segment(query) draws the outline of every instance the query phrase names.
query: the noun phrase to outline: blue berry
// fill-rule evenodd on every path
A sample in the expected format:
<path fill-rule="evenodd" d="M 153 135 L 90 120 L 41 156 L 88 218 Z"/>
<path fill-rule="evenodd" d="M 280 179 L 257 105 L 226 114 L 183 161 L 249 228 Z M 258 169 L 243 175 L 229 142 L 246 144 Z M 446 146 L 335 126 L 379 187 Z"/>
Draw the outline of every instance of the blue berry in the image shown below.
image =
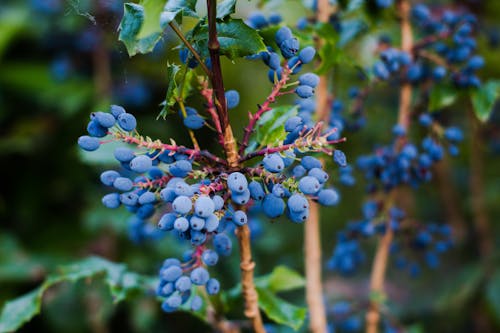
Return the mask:
<path fill-rule="evenodd" d="M 232 220 L 234 224 L 238 226 L 242 226 L 246 224 L 248 221 L 248 219 L 246 213 L 243 211 L 239 210 L 235 212 L 234 212 Z"/>
<path fill-rule="evenodd" d="M 295 116 L 288 119 L 287 120 L 284 127 L 286 132 L 290 132 L 294 131 L 298 127 L 303 125 L 303 121 L 301 117 Z"/>
<path fill-rule="evenodd" d="M 333 157 L 334 162 L 338 164 L 338 165 L 342 167 L 346 167 L 347 165 L 347 160 L 345 154 L 340 150 L 336 149 L 334 152 Z"/>
<path fill-rule="evenodd" d="M 203 252 L 201 258 L 204 264 L 205 264 L 208 266 L 213 266 L 217 264 L 219 256 L 218 255 L 214 250 L 208 249 L 204 251 Z"/>
<path fill-rule="evenodd" d="M 192 230 L 196 230 L 199 231 L 203 229 L 205 225 L 205 221 L 203 218 L 196 216 L 192 216 L 190 219 L 190 226 Z"/>
<path fill-rule="evenodd" d="M 288 27 L 284 26 L 286 27 L 282 27 L 276 32 L 275 37 L 276 44 L 279 46 L 284 41 L 289 39 L 293 37 L 292 31 Z"/>
<path fill-rule="evenodd" d="M 314 58 L 316 51 L 313 47 L 309 46 L 307 47 L 306 47 L 300 51 L 298 56 L 300 61 L 304 64 L 310 63 Z"/>
<path fill-rule="evenodd" d="M 319 168 L 313 168 L 308 172 L 308 176 L 311 176 L 317 179 L 321 185 L 322 184 L 324 183 L 328 180 L 329 176 L 325 171 Z"/>
<path fill-rule="evenodd" d="M 243 192 L 239 193 L 236 192 L 232 192 L 231 197 L 232 201 L 238 205 L 242 205 L 247 204 L 250 198 L 250 193 L 249 189 L 245 189 Z"/>
<path fill-rule="evenodd" d="M 318 194 L 318 202 L 322 205 L 327 206 L 331 206 L 336 205 L 339 201 L 339 196 L 337 192 L 335 190 L 331 189 L 323 189 L 325 190 L 321 190 Z"/>
<path fill-rule="evenodd" d="M 386 8 L 390 7 L 393 3 L 393 0 L 376 0 L 376 3 L 379 8 Z"/>
<path fill-rule="evenodd" d="M 130 206 L 134 206 L 137 204 L 138 200 L 138 195 L 135 193 L 131 192 L 127 192 L 120 195 L 120 201 L 125 205 Z"/>
<path fill-rule="evenodd" d="M 307 198 L 301 194 L 297 193 L 294 193 L 288 200 L 288 207 L 292 213 L 299 213 L 309 209 L 309 205 Z"/>
<path fill-rule="evenodd" d="M 318 159 L 311 156 L 304 156 L 301 161 L 301 165 L 307 170 L 309 170 L 313 168 L 322 168 L 321 162 Z"/>
<path fill-rule="evenodd" d="M 248 187 L 248 182 L 246 178 L 242 173 L 238 172 L 233 172 L 228 176 L 227 181 L 228 188 L 232 191 L 238 193 L 243 193 Z"/>
<path fill-rule="evenodd" d="M 203 301 L 201 297 L 197 295 L 196 295 L 192 298 L 191 303 L 191 310 L 194 311 L 199 311 L 201 308 L 203 304 Z"/>
<path fill-rule="evenodd" d="M 205 223 L 205 228 L 207 232 L 212 232 L 216 230 L 219 226 L 219 218 L 214 214 L 212 214 L 206 218 Z"/>
<path fill-rule="evenodd" d="M 315 193 L 319 191 L 320 189 L 320 185 L 319 181 L 315 178 L 310 176 L 306 176 L 302 178 L 301 178 L 298 185 L 299 189 L 302 193 L 310 195 Z"/>
<path fill-rule="evenodd" d="M 174 211 L 180 214 L 187 214 L 192 208 L 192 202 L 190 198 L 186 196 L 179 196 L 173 201 L 172 205 L 172 209 L 173 207 Z"/>
<path fill-rule="evenodd" d="M 169 231 L 173 229 L 174 228 L 174 224 L 177 217 L 176 216 L 174 213 L 165 213 L 160 219 L 158 223 L 159 230 L 160 229 L 164 231 Z"/>
<path fill-rule="evenodd" d="M 231 253 L 232 247 L 232 243 L 230 239 L 227 235 L 221 233 L 214 236 L 213 244 L 216 251 L 219 255 L 225 256 L 229 256 Z"/>
<path fill-rule="evenodd" d="M 100 125 L 105 128 L 109 128 L 115 125 L 116 120 L 114 116 L 112 114 L 103 112 L 95 112 L 91 114 L 91 118 L 96 121 Z"/>
<path fill-rule="evenodd" d="M 110 107 L 110 111 L 112 115 L 116 118 L 118 118 L 120 114 L 125 113 L 126 113 L 125 109 L 121 106 L 115 105 L 111 105 Z"/>
<path fill-rule="evenodd" d="M 100 146 L 100 142 L 98 138 L 89 136 L 80 136 L 78 140 L 78 144 L 83 150 L 88 151 L 93 151 L 97 150 Z"/>
<path fill-rule="evenodd" d="M 108 170 L 101 173 L 100 178 L 101 182 L 105 185 L 108 186 L 112 186 L 114 182 L 120 175 L 117 171 L 112 170 Z"/>
<path fill-rule="evenodd" d="M 427 113 L 422 113 L 419 117 L 419 122 L 421 126 L 428 127 L 432 125 L 433 120 L 431 116 Z"/>
<path fill-rule="evenodd" d="M 164 269 L 162 269 L 160 274 L 162 279 L 167 282 L 173 282 L 175 281 L 182 276 L 182 270 L 180 266 L 176 265 L 172 265 Z"/>
<path fill-rule="evenodd" d="M 296 89 L 295 91 L 298 96 L 302 98 L 308 98 L 313 96 L 314 94 L 314 90 L 311 86 L 307 85 L 299 85 Z"/>
<path fill-rule="evenodd" d="M 185 292 L 191 289 L 191 281 L 189 277 L 185 276 L 181 276 L 180 278 L 175 281 L 175 288 L 180 292 Z"/>
<path fill-rule="evenodd" d="M 262 162 L 265 169 L 270 172 L 275 173 L 277 173 L 283 171 L 284 167 L 284 162 L 282 158 L 279 154 L 275 153 L 273 153 L 265 156 Z"/>
<path fill-rule="evenodd" d="M 221 196 L 217 195 L 214 195 L 212 198 L 213 203 L 214 201 L 214 210 L 221 210 L 223 208 L 224 204 L 224 200 Z"/>
<path fill-rule="evenodd" d="M 117 177 L 113 182 L 113 186 L 117 189 L 121 191 L 130 191 L 133 187 L 133 182 L 129 178 L 123 177 Z"/>
<path fill-rule="evenodd" d="M 273 52 L 271 52 L 270 51 L 268 61 L 267 59 L 266 63 L 272 70 L 277 71 L 280 69 L 281 65 L 281 61 L 280 57 L 277 53 Z"/>
<path fill-rule="evenodd" d="M 128 132 L 132 131 L 136 128 L 137 124 L 137 122 L 135 118 L 132 114 L 127 113 L 123 113 L 118 116 L 117 122 L 118 120 L 118 124 L 124 131 L 128 131 Z"/>
<path fill-rule="evenodd" d="M 299 78 L 299 83 L 300 85 L 311 86 L 309 87 L 314 88 L 318 85 L 319 81 L 319 76 L 313 73 L 308 73 L 301 75 Z"/>
<path fill-rule="evenodd" d="M 205 268 L 201 267 L 197 267 L 191 272 L 190 277 L 193 284 L 198 285 L 203 285 L 207 283 L 209 279 L 209 274 Z"/>
<path fill-rule="evenodd" d="M 238 91 L 234 90 L 229 90 L 225 92 L 225 96 L 227 104 L 227 108 L 230 109 L 237 107 L 240 101 L 240 97 Z"/>
<path fill-rule="evenodd" d="M 180 217 L 176 219 L 174 223 L 174 228 L 179 231 L 182 232 L 188 230 L 190 225 L 188 220 L 187 219 L 183 217 Z"/>
<path fill-rule="evenodd" d="M 168 202 L 174 202 L 172 201 L 176 198 L 176 194 L 174 189 L 172 188 L 168 188 L 168 187 L 161 190 L 160 195 L 160 197 L 163 201 Z"/>
<path fill-rule="evenodd" d="M 169 166 L 169 173 L 176 177 L 181 177 L 183 178 L 187 176 L 192 170 L 192 164 L 187 160 L 179 160 Z"/>
<path fill-rule="evenodd" d="M 248 187 L 250 192 L 251 197 L 255 200 L 259 201 L 263 199 L 265 195 L 264 189 L 260 183 L 256 181 L 251 181 Z"/>
<path fill-rule="evenodd" d="M 105 207 L 113 209 L 119 207 L 121 203 L 120 201 L 120 197 L 118 193 L 109 193 L 102 198 L 102 202 Z"/>
<path fill-rule="evenodd" d="M 288 59 L 296 55 L 299 49 L 299 43 L 298 39 L 292 37 L 285 40 L 280 44 L 279 45 L 282 54 L 284 58 Z"/>
<path fill-rule="evenodd" d="M 138 173 L 143 173 L 148 171 L 152 166 L 152 159 L 145 155 L 140 155 L 133 158 L 130 162 L 130 169 Z"/>
<path fill-rule="evenodd" d="M 156 201 L 156 195 L 152 192 L 149 191 L 145 192 L 139 196 L 139 200 L 138 201 L 141 205 L 153 203 Z"/>
<path fill-rule="evenodd" d="M 135 156 L 135 155 L 134 151 L 128 148 L 124 147 L 117 147 L 114 152 L 114 156 L 119 162 L 123 162 L 127 163 L 131 161 Z"/>
<path fill-rule="evenodd" d="M 253 28 L 256 29 L 260 29 L 267 26 L 269 24 L 268 23 L 264 15 L 260 12 L 253 12 L 248 16 L 248 20 L 247 24 Z"/>
<path fill-rule="evenodd" d="M 203 217 L 205 218 L 212 214 L 215 210 L 215 206 L 213 201 L 210 197 L 206 196 L 200 196 L 195 202 L 194 207 L 194 211 L 199 217 Z"/>
<path fill-rule="evenodd" d="M 262 207 L 264 214 L 270 218 L 276 218 L 283 214 L 285 209 L 285 205 L 284 200 L 272 194 L 267 194 L 264 199 L 262 205 Z"/>
<path fill-rule="evenodd" d="M 299 178 L 303 176 L 307 171 L 302 165 L 298 165 L 294 167 L 292 171 L 292 175 L 296 178 Z"/>
<path fill-rule="evenodd" d="M 386 66 L 383 62 L 379 61 L 377 61 L 373 66 L 373 72 L 376 77 L 382 80 L 386 80 L 389 79 L 390 75 L 390 74 Z"/>
<path fill-rule="evenodd" d="M 434 79 L 437 81 L 439 81 L 443 79 L 446 76 L 447 72 L 446 68 L 442 66 L 436 66 L 433 70 L 432 74 Z"/>
<path fill-rule="evenodd" d="M 210 278 L 207 282 L 206 285 L 206 289 L 208 294 L 210 295 L 214 295 L 218 293 L 220 289 L 220 284 L 218 280 L 214 278 Z"/>
<path fill-rule="evenodd" d="M 186 127 L 190 129 L 195 130 L 199 129 L 203 127 L 205 123 L 205 121 L 202 117 L 197 114 L 193 115 L 189 115 L 183 119 L 183 122 Z"/>
<path fill-rule="evenodd" d="M 282 20 L 282 18 L 280 14 L 278 13 L 271 13 L 268 18 L 269 22 L 270 23 L 274 25 L 275 25 L 279 24 Z"/>
<path fill-rule="evenodd" d="M 105 137 L 108 133 L 108 129 L 102 126 L 95 120 L 91 120 L 88 124 L 87 128 L 87 132 L 88 132 L 90 136 L 95 137 Z"/>

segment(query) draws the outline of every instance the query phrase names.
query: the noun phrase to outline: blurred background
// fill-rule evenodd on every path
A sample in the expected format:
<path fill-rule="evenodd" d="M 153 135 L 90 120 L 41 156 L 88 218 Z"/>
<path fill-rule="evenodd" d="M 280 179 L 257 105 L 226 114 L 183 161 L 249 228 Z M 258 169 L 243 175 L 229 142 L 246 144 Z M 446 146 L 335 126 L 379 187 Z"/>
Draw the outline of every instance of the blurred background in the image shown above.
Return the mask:
<path fill-rule="evenodd" d="M 84 132 L 90 111 L 107 110 L 110 104 L 122 105 L 137 117 L 142 134 L 165 140 L 173 136 L 178 143 L 190 144 L 187 134 L 176 115 L 156 120 L 166 89 L 166 65 L 168 61 L 178 61 L 175 35 L 167 31 L 153 53 L 129 58 L 124 47 L 117 39 L 117 29 L 123 13 L 123 2 L 119 0 L 3 0 L 0 5 L 0 163 L 3 174 L 0 185 L 0 307 L 8 300 L 31 290 L 59 265 L 90 255 L 96 255 L 127 264 L 131 270 L 154 276 L 164 258 L 181 254 L 186 248 L 172 237 L 144 242 L 131 238 L 127 221 L 130 214 L 123 209 L 112 211 L 101 206 L 101 197 L 107 192 L 99 182 L 100 171 L 115 166 L 111 151 L 102 149 L 93 154 L 82 154 L 75 142 Z M 434 180 L 416 191 L 412 215 L 423 222 L 447 222 L 454 226 L 458 237 L 453 250 L 445 255 L 437 269 L 423 269 L 417 278 L 390 266 L 388 280 L 390 313 L 403 325 L 420 332 L 500 332 L 500 259 L 499 255 L 500 183 L 500 107 L 496 108 L 487 124 L 480 124 L 471 116 L 466 103 L 454 103 L 439 115 L 444 122 L 456 124 L 463 129 L 466 137 L 458 157 L 445 160 Z M 211 332 L 210 327 L 188 313 L 165 315 L 153 297 L 142 297 L 114 306 L 106 287 L 97 281 L 85 281 L 74 284 L 62 284 L 49 290 L 43 302 L 42 313 L 22 328 L 21 332 Z M 361 216 L 360 208 L 365 197 L 365 182 L 356 171 L 357 185 L 340 188 L 342 202 L 335 208 L 323 209 L 322 222 L 325 292 L 328 305 L 340 299 L 366 300 L 368 296 L 367 282 L 375 241 L 363 242 L 368 257 L 361 270 L 348 278 L 342 278 L 325 269 L 334 247 L 337 231 Z M 269 273 L 279 263 L 303 273 L 302 226 L 282 221 L 271 223 L 263 221 L 253 226 L 257 275 Z M 378 89 L 367 101 L 367 126 L 358 133 L 347 133 L 348 141 L 342 148 L 350 160 L 370 152 L 374 143 L 387 144 L 390 139 L 387 134 L 397 117 L 397 89 Z M 224 61 L 225 87 L 240 91 L 241 106 L 230 115 L 238 136 L 246 120 L 246 113 L 264 100 L 271 88 L 265 66 L 259 63 L 241 60 L 234 63 Z M 477 44 L 487 64 L 480 74 L 482 81 L 500 77 L 500 1 L 470 0 L 466 1 L 439 1 L 445 5 L 467 7 L 479 17 L 481 29 Z M 278 11 L 289 25 L 305 14 L 313 15 L 300 1 L 270 1 L 263 10 L 267 12 Z M 228 288 L 236 284 L 240 275 L 236 255 L 218 265 L 216 274 Z M 336 94 L 345 99 L 350 86 L 360 84 L 355 70 L 343 69 L 336 76 Z M 383 32 L 398 39 L 393 20 L 389 24 L 373 23 L 358 45 L 368 45 Z M 198 133 L 200 142 L 207 148 L 217 149 L 210 130 L 204 129 Z M 239 1 L 237 14 L 243 18 L 255 8 L 258 1 Z M 286 295 L 293 304 L 304 304 L 303 291 Z M 236 308 L 228 318 L 242 316 Z M 359 55 L 361 47 L 352 50 Z M 274 328 L 278 332 L 290 330 Z"/>

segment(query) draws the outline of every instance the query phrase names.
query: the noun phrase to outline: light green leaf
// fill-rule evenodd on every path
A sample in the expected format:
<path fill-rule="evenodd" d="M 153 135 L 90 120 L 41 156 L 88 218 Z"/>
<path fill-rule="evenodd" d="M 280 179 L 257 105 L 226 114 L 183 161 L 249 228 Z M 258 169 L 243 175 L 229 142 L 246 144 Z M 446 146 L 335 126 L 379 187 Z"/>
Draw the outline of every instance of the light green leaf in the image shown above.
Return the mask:
<path fill-rule="evenodd" d="M 40 312 L 41 302 L 43 291 L 42 286 L 24 295 L 6 303 L 0 315 L 0 332 L 11 332 L 15 331 L 25 323 L 29 321 L 34 315 Z"/>
<path fill-rule="evenodd" d="M 223 0 L 217 3 L 217 19 L 224 19 L 225 17 L 235 13 L 236 0 Z"/>
<path fill-rule="evenodd" d="M 429 112 L 437 111 L 441 109 L 451 105 L 457 100 L 458 94 L 456 90 L 451 87 L 447 86 L 439 85 L 435 85 L 431 90 L 429 98 Z"/>
<path fill-rule="evenodd" d="M 475 90 L 471 93 L 472 102 L 474 109 L 476 115 L 480 121 L 485 122 L 489 119 L 491 113 L 496 102 L 500 96 L 500 81 L 491 80 L 485 83 L 479 88 Z"/>
<path fill-rule="evenodd" d="M 234 19 L 217 23 L 217 35 L 220 45 L 220 53 L 232 60 L 236 58 L 258 53 L 266 50 L 266 47 L 261 36 L 253 29 L 248 26 L 240 19 Z M 195 45 L 197 50 L 204 56 L 208 53 L 208 27 L 204 25 L 196 27 L 191 36 Z"/>
<path fill-rule="evenodd" d="M 124 3 L 124 15 L 119 27 L 119 40 L 125 44 L 129 56 L 132 56 L 138 53 L 147 53 L 153 50 L 157 42 L 161 39 L 160 20 L 160 13 L 154 13 L 154 11 L 157 7 L 152 8 L 148 7 L 148 13 L 142 5 L 131 3 Z M 155 31 L 150 33 L 146 35 L 146 31 Z M 143 33 L 142 31 L 143 25 L 145 28 Z M 151 20 L 154 22 L 147 22 Z"/>
<path fill-rule="evenodd" d="M 293 270 L 292 270 L 285 266 L 278 266 L 273 270 L 271 274 L 262 277 L 256 278 L 255 284 L 263 288 L 267 288 L 271 291 L 275 293 L 279 292 L 288 291 L 304 287 L 306 282 L 304 278 L 300 274 Z"/>
<path fill-rule="evenodd" d="M 167 77 L 168 83 L 165 101 L 163 103 L 163 108 L 157 118 L 161 117 L 164 119 L 171 112 L 171 108 L 176 102 L 179 96 L 177 80 L 177 75 L 182 67 L 180 66 L 168 63 L 167 66 Z"/>
<path fill-rule="evenodd" d="M 44 292 L 55 284 L 62 282 L 73 282 L 82 279 L 86 279 L 101 276 L 109 287 L 115 302 L 121 301 L 135 293 L 143 292 L 149 289 L 151 289 L 154 279 L 150 278 L 128 271 L 125 265 L 114 263 L 98 257 L 90 257 L 74 263 L 67 265 L 61 267 L 58 272 L 49 276 L 41 286 L 29 293 L 6 303 L 0 315 L 0 332 L 10 332 L 16 330 L 40 312 L 41 304 Z"/>
<path fill-rule="evenodd" d="M 139 33 L 137 37 L 139 39 L 147 38 L 154 34 L 161 33 L 163 29 L 160 26 L 160 16 L 163 10 L 165 4 L 165 0 L 141 0 L 140 3 L 144 10 L 144 20 Z"/>
<path fill-rule="evenodd" d="M 486 300 L 495 317 L 496 321 L 500 323 L 500 269 L 497 269 L 493 275 L 492 275 L 486 288 Z"/>
<path fill-rule="evenodd" d="M 180 23 L 182 19 L 182 16 L 198 17 L 196 13 L 196 0 L 169 0 L 165 6 L 163 12 L 161 13 L 160 24 L 163 29 L 167 27 L 167 25 L 175 19 Z"/>
<path fill-rule="evenodd" d="M 269 318 L 279 324 L 286 325 L 297 331 L 303 324 L 306 316 L 307 310 L 305 307 L 298 307 L 278 297 L 269 290 L 257 287 L 259 307 L 264 311 Z"/>
<path fill-rule="evenodd" d="M 23 29 L 28 22 L 27 18 L 29 13 L 27 9 L 8 9 L 8 5 L 1 10 L 0 16 L 0 59 L 8 46 L 13 37 L 19 32 Z"/>
<path fill-rule="evenodd" d="M 296 115 L 297 113 L 297 106 L 291 106 L 279 106 L 263 114 L 261 118 L 257 122 L 254 133 L 251 138 L 251 141 L 249 145 L 250 150 L 254 149 L 259 146 L 273 145 L 283 141 L 287 134 L 284 129 L 284 125 L 287 119 Z"/>

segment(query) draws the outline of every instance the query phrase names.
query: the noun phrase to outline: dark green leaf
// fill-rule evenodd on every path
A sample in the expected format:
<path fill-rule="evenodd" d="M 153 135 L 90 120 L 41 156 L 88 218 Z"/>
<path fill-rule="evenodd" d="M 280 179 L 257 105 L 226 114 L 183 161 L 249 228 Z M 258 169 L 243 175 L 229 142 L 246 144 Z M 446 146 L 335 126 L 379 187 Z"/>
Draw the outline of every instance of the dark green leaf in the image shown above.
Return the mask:
<path fill-rule="evenodd" d="M 480 121 L 485 122 L 488 120 L 491 113 L 496 102 L 500 96 L 500 81 L 488 81 L 482 85 L 479 89 L 474 90 L 471 94 L 472 102 L 474 109 L 476 115 Z"/>
<path fill-rule="evenodd" d="M 217 23 L 217 34 L 220 45 L 220 53 L 226 56 L 231 60 L 236 58 L 258 53 L 267 50 L 261 36 L 253 29 L 248 26 L 240 19 L 235 19 Z M 204 24 L 203 26 L 199 26 L 195 32 L 193 32 L 192 37 L 197 49 L 203 54 L 208 50 L 208 27 Z"/>
<path fill-rule="evenodd" d="M 292 290 L 304 287 L 305 285 L 305 279 L 298 273 L 292 270 L 285 266 L 278 266 L 273 270 L 271 274 L 262 277 L 256 278 L 256 284 L 263 288 L 267 288 L 274 293 Z"/>
<path fill-rule="evenodd" d="M 132 56 L 138 53 L 147 53 L 153 50 L 157 42 L 161 39 L 160 16 L 159 7 L 147 1 L 148 5 L 147 9 L 141 5 L 132 3 L 128 3 L 124 4 L 124 15 L 119 27 L 119 40 L 125 44 L 129 56 Z"/>
<path fill-rule="evenodd" d="M 438 310 L 449 311 L 451 307 L 461 307 L 473 297 L 480 285 L 484 275 L 483 268 L 479 265 L 471 265 L 463 267 L 461 271 L 450 276 L 449 282 L 446 287 L 440 291 L 440 293 L 436 299 L 436 306 Z"/>
<path fill-rule="evenodd" d="M 307 310 L 305 307 L 299 307 L 289 303 L 286 301 L 278 297 L 270 291 L 266 289 L 257 287 L 259 307 L 264 311 L 269 318 L 279 324 L 286 325 L 297 331 L 303 324 L 306 316 Z"/>
<path fill-rule="evenodd" d="M 500 269 L 497 269 L 490 279 L 486 289 L 486 299 L 491 310 L 494 315 L 497 322 L 500 322 Z"/>
<path fill-rule="evenodd" d="M 435 85 L 431 90 L 429 98 L 429 112 L 437 111 L 441 109 L 451 105 L 457 100 L 458 94 L 456 90 L 450 87 L 441 85 Z"/>
<path fill-rule="evenodd" d="M 177 75 L 181 68 L 180 66 L 173 64 L 168 63 L 167 68 L 167 77 L 168 83 L 166 97 L 163 103 L 163 108 L 158 117 L 163 117 L 164 119 L 171 112 L 171 108 L 176 102 L 179 95 L 177 81 Z"/>
<path fill-rule="evenodd" d="M 224 19 L 225 17 L 235 13 L 236 0 L 221 0 L 217 5 L 217 18 L 220 19 Z"/>
<path fill-rule="evenodd" d="M 183 15 L 186 16 L 197 17 L 196 10 L 196 6 L 197 0 L 169 0 L 165 6 L 164 10 L 167 11 L 182 11 Z"/>
<path fill-rule="evenodd" d="M 40 312 L 41 304 L 44 292 L 55 284 L 68 281 L 73 282 L 78 280 L 102 276 L 109 287 L 116 303 L 137 292 L 143 292 L 152 287 L 153 279 L 142 276 L 132 272 L 128 272 L 125 265 L 114 263 L 98 257 L 89 257 L 73 264 L 62 266 L 57 273 L 50 275 L 40 287 L 29 293 L 16 299 L 6 303 L 0 315 L 0 332 L 8 332 L 16 330 Z"/>
<path fill-rule="evenodd" d="M 284 129 L 284 125 L 287 119 L 296 115 L 297 111 L 297 106 L 279 106 L 263 114 L 263 116 L 258 120 L 255 128 L 255 132 L 252 136 L 250 145 L 249 146 L 250 149 L 255 148 L 255 143 L 259 146 L 273 145 L 283 141 L 287 134 Z"/>

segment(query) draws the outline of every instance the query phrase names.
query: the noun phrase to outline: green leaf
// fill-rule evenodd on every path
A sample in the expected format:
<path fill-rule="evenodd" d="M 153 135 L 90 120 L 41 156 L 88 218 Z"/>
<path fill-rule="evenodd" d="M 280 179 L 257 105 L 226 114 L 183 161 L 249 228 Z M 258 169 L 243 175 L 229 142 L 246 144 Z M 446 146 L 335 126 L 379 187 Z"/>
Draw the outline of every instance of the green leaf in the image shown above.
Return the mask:
<path fill-rule="evenodd" d="M 286 325 L 297 331 L 303 324 L 306 316 L 307 310 L 305 307 L 298 307 L 278 297 L 270 291 L 266 289 L 257 287 L 259 307 L 264 311 L 269 318 L 279 324 Z"/>
<path fill-rule="evenodd" d="M 160 18 L 160 12 L 157 12 L 158 7 L 150 2 L 149 0 L 145 0 L 140 3 L 148 2 L 147 12 L 145 7 L 139 4 L 129 3 L 124 3 L 124 15 L 119 27 L 119 40 L 125 44 L 129 56 L 132 56 L 138 53 L 147 53 L 153 50 L 157 42 L 161 39 Z"/>
<path fill-rule="evenodd" d="M 306 282 L 304 278 L 300 274 L 293 270 L 292 270 L 285 266 L 278 266 L 273 270 L 271 274 L 261 277 L 257 278 L 255 281 L 256 285 L 261 286 L 259 287 L 267 288 L 274 293 L 279 292 L 288 291 L 304 287 Z"/>
<path fill-rule="evenodd" d="M 437 111 L 441 109 L 451 105 L 455 102 L 458 97 L 458 94 L 456 90 L 448 86 L 438 85 L 433 87 L 430 93 L 429 100 L 429 112 Z"/>
<path fill-rule="evenodd" d="M 474 109 L 476 115 L 480 121 L 485 122 L 489 119 L 491 113 L 496 102 L 500 96 L 500 81 L 491 80 L 485 83 L 479 88 L 475 90 L 471 93 L 472 102 Z"/>
<path fill-rule="evenodd" d="M 15 36 L 18 33 L 26 26 L 28 22 L 27 18 L 29 14 L 28 9 L 8 9 L 8 6 L 3 8 L 0 14 L 0 59 L 7 48 L 10 42 Z"/>
<path fill-rule="evenodd" d="M 42 299 L 45 291 L 54 285 L 63 282 L 73 282 L 78 280 L 91 278 L 101 276 L 109 287 L 115 302 L 121 301 L 136 293 L 151 289 L 154 279 L 150 278 L 128 271 L 125 265 L 114 263 L 98 257 L 89 257 L 78 262 L 60 267 L 59 271 L 49 276 L 41 286 L 29 293 L 6 303 L 0 315 L 0 332 L 8 332 L 16 330 L 40 312 Z"/>
<path fill-rule="evenodd" d="M 297 106 L 291 106 L 279 106 L 263 114 L 261 118 L 257 122 L 254 133 L 251 138 L 251 141 L 249 145 L 249 150 L 252 150 L 259 146 L 273 145 L 283 141 L 287 134 L 284 129 L 284 125 L 287 119 L 296 115 L 297 113 Z"/>
<path fill-rule="evenodd" d="M 469 265 L 462 268 L 461 271 L 452 275 L 446 287 L 442 289 L 435 299 L 436 299 L 436 306 L 438 310 L 447 311 L 454 307 L 459 308 L 469 301 L 476 293 L 481 284 L 484 274 L 483 268 L 478 264 L 473 265 Z"/>
<path fill-rule="evenodd" d="M 175 19 L 176 19 L 180 22 L 183 16 L 198 17 L 196 13 L 196 0 L 169 0 L 165 6 L 163 12 L 161 13 L 160 24 L 162 28 L 166 28 L 167 25 Z"/>
<path fill-rule="evenodd" d="M 493 275 L 492 275 L 486 288 L 486 300 L 495 317 L 496 321 L 500 323 L 500 269 L 497 269 Z"/>
<path fill-rule="evenodd" d="M 245 24 L 241 19 L 234 19 L 217 23 L 217 35 L 220 46 L 220 53 L 232 60 L 236 58 L 258 53 L 266 50 L 266 47 L 259 33 Z M 208 25 L 196 26 L 196 31 L 193 31 L 192 38 L 197 50 L 205 56 L 208 51 Z"/>
<path fill-rule="evenodd" d="M 177 75 L 181 68 L 181 66 L 169 63 L 167 66 L 167 77 L 168 83 L 165 101 L 163 103 L 163 107 L 158 117 L 162 117 L 164 119 L 171 111 L 171 107 L 176 103 L 179 96 L 177 80 Z"/>
<path fill-rule="evenodd" d="M 234 13 L 235 13 L 236 0 L 221 0 L 217 5 L 217 19 L 223 19 L 228 16 Z"/>
<path fill-rule="evenodd" d="M 146 38 L 154 34 L 161 33 L 163 29 L 160 26 L 160 16 L 162 12 L 164 7 L 165 1 L 157 0 L 143 0 L 139 3 L 143 6 L 144 12 L 144 20 L 139 33 L 137 37 L 139 39 Z"/>

